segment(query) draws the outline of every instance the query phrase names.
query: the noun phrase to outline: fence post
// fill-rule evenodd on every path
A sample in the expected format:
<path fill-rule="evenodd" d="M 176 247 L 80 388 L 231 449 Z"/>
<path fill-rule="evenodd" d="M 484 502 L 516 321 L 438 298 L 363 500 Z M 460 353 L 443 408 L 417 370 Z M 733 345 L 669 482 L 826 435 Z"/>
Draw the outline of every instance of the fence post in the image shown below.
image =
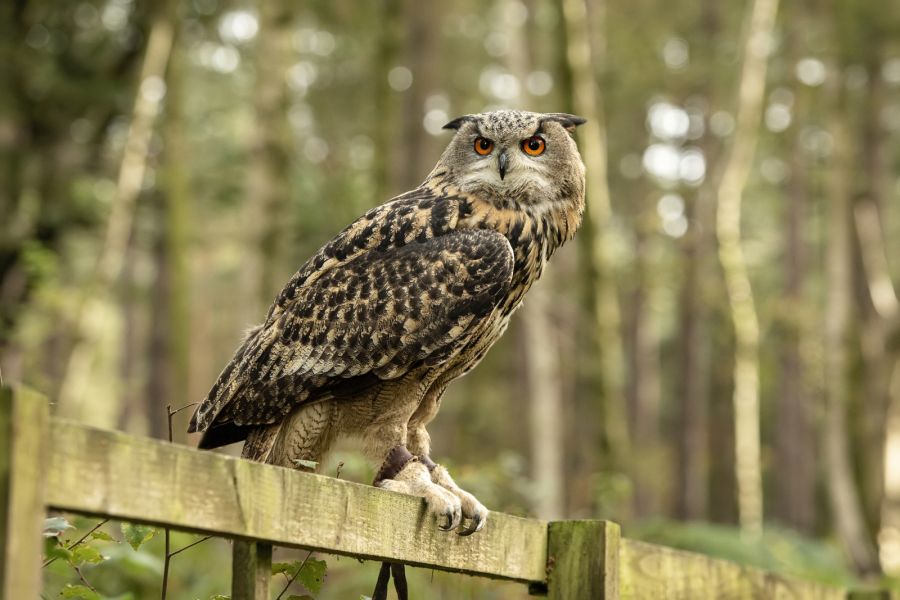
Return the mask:
<path fill-rule="evenodd" d="M 597 599 L 619 600 L 619 551 L 620 529 L 618 524 L 610 521 L 588 520 L 550 522 L 548 529 L 548 595 L 551 600 Z"/>
<path fill-rule="evenodd" d="M 233 546 L 232 571 L 232 600 L 269 600 L 269 593 L 271 574 L 272 547 L 270 544 L 240 540 L 235 540 Z"/>
<path fill-rule="evenodd" d="M 42 543 L 41 532 L 45 513 L 43 488 L 45 459 L 48 441 L 48 406 L 46 400 L 38 394 L 22 388 L 0 387 L 0 541 L 3 545 L 3 552 L 0 556 L 0 598 L 38 598 L 41 590 L 41 559 Z"/>

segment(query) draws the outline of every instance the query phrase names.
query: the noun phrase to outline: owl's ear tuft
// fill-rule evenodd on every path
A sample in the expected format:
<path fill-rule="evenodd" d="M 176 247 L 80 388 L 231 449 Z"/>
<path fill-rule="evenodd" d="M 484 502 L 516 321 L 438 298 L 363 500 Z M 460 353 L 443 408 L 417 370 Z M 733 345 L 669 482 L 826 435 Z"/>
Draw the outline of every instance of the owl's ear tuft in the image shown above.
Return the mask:
<path fill-rule="evenodd" d="M 559 123 L 570 133 L 574 133 L 577 126 L 584 124 L 587 120 L 582 117 L 565 113 L 550 113 L 544 117 L 543 121 L 554 121 Z"/>
<path fill-rule="evenodd" d="M 461 128 L 465 123 L 476 120 L 472 115 L 466 115 L 457 118 L 451 121 L 442 127 L 442 129 L 453 130 L 457 130 Z"/>

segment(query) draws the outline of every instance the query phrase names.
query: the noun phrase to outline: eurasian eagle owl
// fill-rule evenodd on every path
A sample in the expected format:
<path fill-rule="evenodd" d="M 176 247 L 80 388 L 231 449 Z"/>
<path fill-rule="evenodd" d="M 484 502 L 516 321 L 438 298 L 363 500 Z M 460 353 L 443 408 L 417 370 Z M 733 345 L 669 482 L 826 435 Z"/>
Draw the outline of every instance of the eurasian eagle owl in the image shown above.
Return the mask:
<path fill-rule="evenodd" d="M 365 213 L 325 245 L 297 271 L 275 300 L 262 324 L 252 329 L 193 416 L 189 432 L 203 431 L 200 448 L 211 448 L 245 439 L 244 457 L 294 468 L 298 459 L 319 462 L 337 437 L 352 436 L 363 440 L 367 455 L 381 467 L 376 482 L 380 487 L 423 497 L 442 529 L 459 529 L 460 535 L 469 535 L 484 527 L 488 511 L 477 499 L 457 486 L 445 469 L 431 461 L 427 424 L 437 415 L 446 386 L 475 366 L 507 327 L 508 321 L 554 251 L 573 236 L 581 224 L 584 205 L 584 167 L 572 136 L 582 118 L 560 113 L 545 114 L 504 110 L 461 117 L 444 126 L 456 133 L 423 185 Z"/>

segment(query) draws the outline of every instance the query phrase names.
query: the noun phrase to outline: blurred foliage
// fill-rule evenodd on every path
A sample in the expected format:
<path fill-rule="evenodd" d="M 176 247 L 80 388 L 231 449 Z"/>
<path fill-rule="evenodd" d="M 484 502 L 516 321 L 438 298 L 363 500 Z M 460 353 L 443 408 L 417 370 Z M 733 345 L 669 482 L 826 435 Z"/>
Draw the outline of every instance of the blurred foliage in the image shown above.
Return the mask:
<path fill-rule="evenodd" d="M 159 101 L 143 179 L 118 280 L 99 303 L 99 339 L 85 384 L 82 418 L 98 425 L 165 437 L 165 404 L 202 399 L 248 325 L 260 319 L 276 289 L 259 289 L 261 260 L 284 281 L 314 251 L 362 211 L 419 183 L 447 141 L 441 125 L 458 115 L 527 101 L 531 110 L 570 110 L 570 73 L 558 0 L 466 0 L 422 6 L 410 0 L 286 3 L 288 50 L 283 74 L 287 198 L 277 214 L 269 214 L 252 192 L 249 173 L 260 157 L 259 124 L 261 5 L 250 0 L 159 2 L 141 0 L 17 1 L 0 3 L 0 367 L 4 381 L 21 381 L 48 394 L 57 410 L 84 312 L 112 211 L 120 196 L 118 181 L 136 97 L 146 93 Z M 736 530 L 731 398 L 734 342 L 708 213 L 711 189 L 734 130 L 734 101 L 748 1 L 593 0 L 588 2 L 597 80 L 605 115 L 613 214 L 609 235 L 622 311 L 633 463 L 622 469 L 609 462 L 592 382 L 599 350 L 587 344 L 592 267 L 577 243 L 562 249 L 548 271 L 551 340 L 543 348 L 558 355 L 565 516 L 621 519 L 629 535 L 837 584 L 855 581 L 837 540 L 822 431 L 825 409 L 825 312 L 831 290 L 826 261 L 834 169 L 848 172 L 847 195 L 876 202 L 890 282 L 900 282 L 900 3 L 857 0 L 784 3 L 773 40 L 760 143 L 744 197 L 743 238 L 764 341 L 760 364 L 763 469 L 769 527 L 761 540 L 748 544 Z M 479 367 L 450 388 L 432 431 L 435 457 L 490 509 L 529 516 L 548 486 L 533 473 L 534 442 L 544 433 L 528 420 L 528 356 L 518 319 Z M 844 431 L 870 542 L 878 541 L 893 507 L 884 481 L 888 416 L 897 399 L 897 333 L 880 319 L 870 297 L 859 232 L 852 231 L 850 321 L 846 337 L 848 397 Z M 71 530 L 58 520 L 47 522 L 47 597 L 90 597 L 73 564 L 104 598 L 154 598 L 162 577 L 163 536 L 149 528 L 107 523 L 74 550 L 67 547 L 97 523 L 77 517 Z M 171 597 L 205 599 L 227 592 L 230 544 L 211 539 L 173 558 Z M 411 569 L 410 583 L 435 598 L 514 598 L 526 595 L 521 587 Z M 331 556 L 320 598 L 357 597 L 374 583 L 378 566 Z M 139 75 L 151 30 L 161 22 L 174 26 L 173 67 L 148 85 Z M 374 469 L 350 443 L 318 465 L 321 473 L 369 483 Z M 169 186 L 175 166 L 186 172 L 185 221 L 174 226 Z M 258 232 L 265 222 L 279 225 L 286 253 L 269 260 Z M 187 267 L 186 285 L 171 286 L 173 257 Z M 278 563 L 300 565 L 306 553 L 278 550 Z M 174 417 L 176 441 L 184 441 L 189 410 Z M 173 532 L 173 549 L 192 543 L 197 537 Z M 188 321 L 178 324 L 170 308 L 187 305 Z M 791 483 L 801 480 L 804 494 L 798 505 Z M 170 160 L 181 135 L 181 163 Z M 701 464 L 688 482 L 686 462 Z M 314 593 L 296 583 L 291 593 Z"/>

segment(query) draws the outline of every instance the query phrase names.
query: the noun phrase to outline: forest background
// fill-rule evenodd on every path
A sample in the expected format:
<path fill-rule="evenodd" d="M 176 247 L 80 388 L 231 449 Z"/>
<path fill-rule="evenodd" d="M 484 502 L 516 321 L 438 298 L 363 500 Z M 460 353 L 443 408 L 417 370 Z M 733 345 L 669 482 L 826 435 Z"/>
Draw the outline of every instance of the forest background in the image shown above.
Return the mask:
<path fill-rule="evenodd" d="M 579 113 L 590 121 L 575 134 L 588 168 L 588 220 L 574 242 L 561 251 L 503 338 L 473 373 L 451 386 L 433 430 L 435 453 L 489 509 L 545 518 L 608 518 L 622 522 L 625 534 L 832 582 L 891 580 L 900 567 L 900 2 L 854 0 L 697 0 L 316 1 L 177 0 L 11 0 L 0 4 L 0 368 L 5 383 L 22 382 L 48 395 L 56 415 L 165 439 L 168 405 L 178 408 L 201 400 L 247 328 L 258 321 L 284 282 L 318 247 L 363 211 L 421 182 L 450 136 L 440 128 L 457 115 L 503 107 Z M 162 563 L 158 537 L 137 551 L 100 538 L 103 561 L 84 561 L 77 573 L 61 560 L 47 570 L 49 588 L 87 578 L 103 597 L 140 598 L 157 593 Z M 227 589 L 228 542 L 218 539 L 178 556 L 169 585 L 176 597 L 209 597 Z M 520 598 L 523 589 L 416 571 L 412 582 L 439 597 Z M 346 597 L 374 581 L 374 567 L 325 556 L 329 573 L 319 598 Z M 365 482 L 372 474 L 353 448 L 341 448 L 322 472 Z M 176 442 L 188 443 L 186 410 L 172 417 Z"/>

